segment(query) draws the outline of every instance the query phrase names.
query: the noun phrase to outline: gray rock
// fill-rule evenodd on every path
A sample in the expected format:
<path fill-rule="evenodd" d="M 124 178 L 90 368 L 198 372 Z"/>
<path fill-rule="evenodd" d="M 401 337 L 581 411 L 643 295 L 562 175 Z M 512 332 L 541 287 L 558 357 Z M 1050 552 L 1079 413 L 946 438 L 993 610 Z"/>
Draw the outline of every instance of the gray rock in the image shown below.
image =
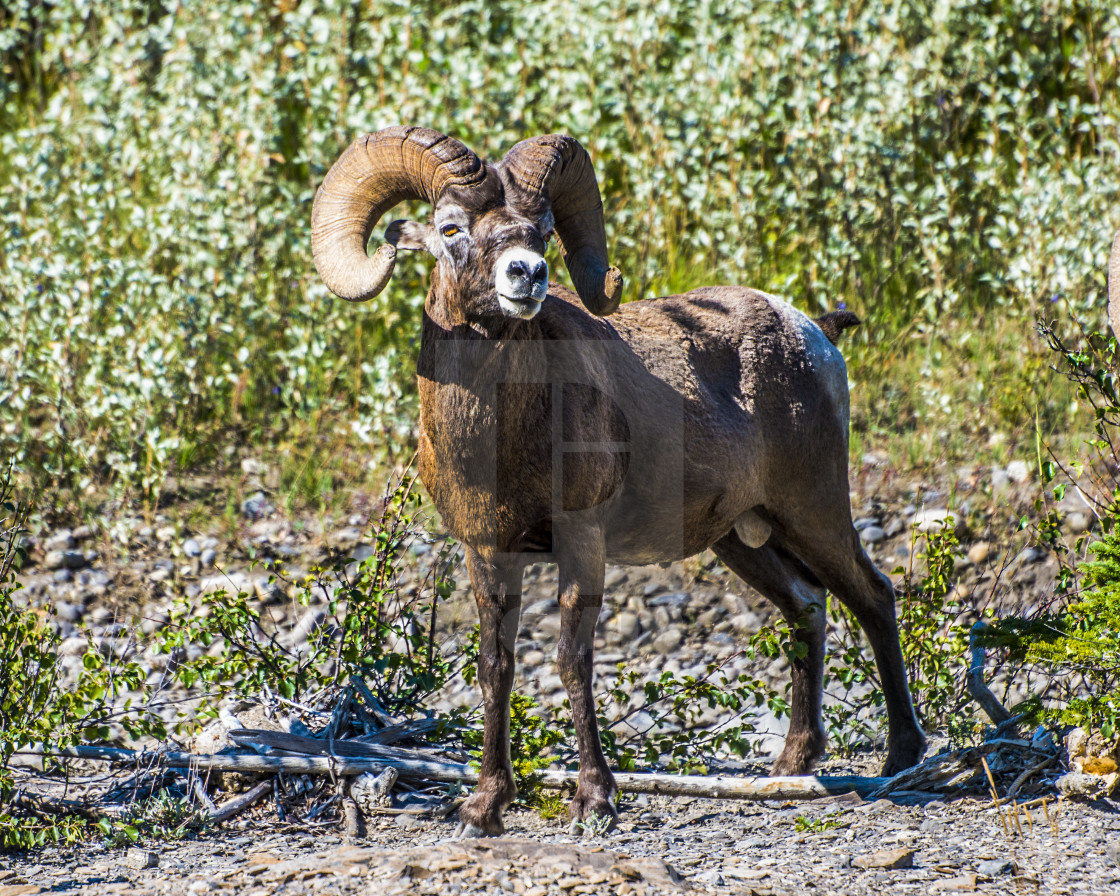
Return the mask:
<path fill-rule="evenodd" d="M 1106 855 L 1116 864 L 1120 867 L 1120 840 L 1113 839 L 1106 847 Z"/>
<path fill-rule="evenodd" d="M 275 511 L 275 507 L 271 503 L 266 495 L 262 492 L 258 491 L 245 500 L 242 504 L 240 509 L 243 516 L 249 519 L 260 520 L 270 515 Z"/>
<path fill-rule="evenodd" d="M 869 803 L 855 807 L 854 811 L 863 814 L 870 815 L 888 811 L 894 808 L 894 803 L 888 799 L 882 798 Z"/>
<path fill-rule="evenodd" d="M 107 588 L 112 582 L 112 577 L 105 569 L 88 569 L 79 571 L 76 577 L 77 583 L 82 586 L 94 590 Z"/>
<path fill-rule="evenodd" d="M 641 631 L 641 626 L 637 614 L 629 611 L 623 611 L 616 616 L 611 624 L 611 629 L 620 642 L 627 642 L 635 638 Z"/>
<path fill-rule="evenodd" d="M 883 541 L 886 537 L 886 533 L 881 527 L 874 525 L 870 525 L 860 531 L 860 537 L 865 544 L 874 544 Z"/>
<path fill-rule="evenodd" d="M 355 545 L 361 540 L 363 533 L 363 529 L 356 527 L 346 527 L 332 533 L 329 540 L 332 545 L 337 546 L 350 546 Z M 356 557 L 352 559 L 360 559 Z"/>
<path fill-rule="evenodd" d="M 654 638 L 652 645 L 653 650 L 658 653 L 667 654 L 675 650 L 680 646 L 684 639 L 684 634 L 678 626 L 670 626 Z"/>
<path fill-rule="evenodd" d="M 525 608 L 523 612 L 523 616 L 538 616 L 547 614 L 557 612 L 559 608 L 559 604 L 557 598 L 548 598 L 534 603 Z"/>
<path fill-rule="evenodd" d="M 44 567 L 52 570 L 59 569 L 78 570 L 88 565 L 86 555 L 77 550 L 54 550 L 47 553 L 44 559 Z"/>
<path fill-rule="evenodd" d="M 148 850 L 134 847 L 128 849 L 125 859 L 127 866 L 136 870 L 140 870 L 157 867 L 160 861 L 159 853 Z"/>
<path fill-rule="evenodd" d="M 983 563 L 989 558 L 991 551 L 991 545 L 986 541 L 980 541 L 975 544 L 968 550 L 967 557 L 974 564 L 979 564 Z"/>
<path fill-rule="evenodd" d="M 993 859 L 980 862 L 977 868 L 977 874 L 982 877 L 993 878 L 1008 875 L 1012 875 L 1016 872 L 1017 868 L 1014 862 L 1010 860 L 1000 859 Z"/>
<path fill-rule="evenodd" d="M 55 612 L 59 619 L 68 622 L 73 623 L 79 621 L 83 614 L 83 608 L 67 602 L 60 601 L 55 603 Z"/>
<path fill-rule="evenodd" d="M 853 858 L 852 863 L 855 867 L 866 869 L 899 870 L 913 867 L 914 858 L 916 854 L 915 850 L 903 848 L 884 850 Z"/>
<path fill-rule="evenodd" d="M 216 551 L 212 548 L 206 548 L 202 550 L 200 557 L 200 566 L 203 568 L 208 568 L 214 565 L 216 558 Z"/>
<path fill-rule="evenodd" d="M 1067 515 L 1065 519 L 1065 525 L 1069 532 L 1073 534 L 1080 534 L 1089 530 L 1090 525 L 1090 521 L 1087 515 L 1079 511 L 1075 511 Z"/>
<path fill-rule="evenodd" d="M 624 583 L 628 580 L 628 574 L 625 568 L 617 567 L 613 567 L 607 570 L 604 582 L 605 589 L 612 589 Z"/>
<path fill-rule="evenodd" d="M 63 552 L 74 548 L 76 543 L 70 529 L 61 529 L 46 537 L 42 542 L 43 550 L 48 553 L 53 552 Z"/>
<path fill-rule="evenodd" d="M 925 508 L 915 513 L 912 518 L 911 525 L 921 532 L 938 531 L 947 526 L 951 526 L 955 515 L 946 508 Z"/>
<path fill-rule="evenodd" d="M 724 611 L 719 607 L 711 607 L 699 615 L 696 619 L 696 623 L 699 628 L 703 630 L 707 630 L 713 628 L 721 618 Z"/>
<path fill-rule="evenodd" d="M 690 601 L 690 595 L 686 592 L 676 592 L 672 593 L 662 594 L 652 598 L 648 603 L 653 607 L 671 607 L 682 608 Z"/>
<path fill-rule="evenodd" d="M 189 538 L 183 542 L 182 549 L 184 554 L 188 557 L 197 557 L 201 555 L 202 550 L 198 542 L 193 538 Z"/>
<path fill-rule="evenodd" d="M 1029 466 L 1025 461 L 1019 460 L 1013 460 L 1006 466 L 1006 473 L 1011 482 L 1018 484 L 1024 483 L 1029 479 L 1031 470 Z"/>
<path fill-rule="evenodd" d="M 413 830 L 422 827 L 423 823 L 416 815 L 410 814 L 401 814 L 396 817 L 396 826 L 403 830 Z"/>

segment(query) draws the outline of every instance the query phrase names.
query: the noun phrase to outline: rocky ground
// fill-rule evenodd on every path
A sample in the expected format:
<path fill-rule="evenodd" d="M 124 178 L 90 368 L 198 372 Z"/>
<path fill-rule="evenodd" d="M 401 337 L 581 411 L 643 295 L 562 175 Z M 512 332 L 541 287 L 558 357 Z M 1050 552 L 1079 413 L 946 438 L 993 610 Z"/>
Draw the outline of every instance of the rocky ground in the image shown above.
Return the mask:
<path fill-rule="evenodd" d="M 559 821 L 545 821 L 531 811 L 510 811 L 504 839 L 453 841 L 454 821 L 424 821 L 408 815 L 373 822 L 365 840 L 347 843 L 334 830 L 307 831 L 244 818 L 235 828 L 198 841 L 112 851 L 98 845 L 0 859 L 0 896 L 36 893 L 128 894 L 160 896 L 226 891 L 253 896 L 314 893 L 445 894 L 485 893 L 548 894 L 804 894 L 941 893 L 1120 894 L 1120 820 L 1114 802 L 1053 804 L 1019 811 L 1017 822 L 982 800 L 905 799 L 865 801 L 853 796 L 796 804 L 723 802 L 699 799 L 641 798 L 627 801 L 619 830 L 606 835 L 574 838 Z"/>
<path fill-rule="evenodd" d="M 874 891 L 1120 893 L 1120 826 L 1114 802 L 1055 802 L 1009 821 L 987 802 L 910 794 L 890 802 L 840 798 L 796 805 L 637 797 L 626 802 L 619 831 L 582 840 L 570 837 L 564 825 L 526 810 L 511 811 L 505 840 L 448 842 L 455 823 L 401 815 L 377 819 L 364 842 L 343 843 L 336 825 L 285 826 L 263 809 L 197 841 L 150 846 L 153 856 L 95 845 L 0 858 L 0 896 L 39 892 L 198 893 L 214 888 L 238 892 L 595 893 L 711 892 L 716 893 L 861 893 Z M 358 558 L 368 555 L 366 521 L 377 499 L 360 497 L 341 519 L 287 518 L 271 504 L 266 466 L 249 465 L 237 521 L 210 522 L 186 501 L 149 520 L 119 514 L 101 526 L 34 532 L 23 594 L 34 603 L 55 605 L 66 666 L 76 669 L 89 646 L 82 629 L 88 628 L 106 655 L 133 649 L 129 626 L 150 634 L 166 625 L 173 603 L 219 589 L 249 591 L 294 645 L 312 631 L 324 608 L 303 606 L 251 558 L 281 560 L 293 582 L 336 550 Z M 1017 533 L 1019 518 L 1036 514 L 1030 466 L 1018 460 L 996 468 L 962 469 L 934 484 L 901 477 L 880 458 L 870 456 L 853 475 L 853 513 L 870 556 L 886 571 L 911 565 L 913 532 L 939 529 L 950 514 L 959 539 L 953 595 L 966 622 L 986 606 L 1022 611 L 1047 602 L 1058 570 L 1058 558 Z M 609 569 L 595 665 L 600 684 L 609 683 L 620 661 L 647 678 L 665 670 L 696 675 L 714 660 L 778 683 L 785 681 L 784 658 L 760 665 L 738 653 L 743 640 L 771 621 L 769 607 L 709 555 L 703 555 L 665 568 Z M 552 663 L 558 628 L 555 568 L 541 567 L 528 573 L 519 650 L 519 687 L 549 708 L 559 707 L 564 693 Z M 459 590 L 441 611 L 441 630 L 452 632 L 474 621 L 465 574 L 458 570 Z M 1092 527 L 1093 515 L 1072 489 L 1059 505 L 1063 532 L 1072 540 Z M 416 540 L 400 587 L 419 590 L 439 544 Z M 757 721 L 762 759 L 781 747 L 781 721 L 762 713 Z M 862 767 L 833 759 L 826 773 L 875 774 L 874 757 L 864 756 Z M 458 680 L 443 697 L 447 706 L 473 702 L 474 690 Z M 1010 704 L 1020 697 L 1019 682 L 1004 678 L 996 692 Z M 145 655 L 154 680 L 167 660 Z M 718 720 L 719 709 L 707 711 L 701 721 Z"/>

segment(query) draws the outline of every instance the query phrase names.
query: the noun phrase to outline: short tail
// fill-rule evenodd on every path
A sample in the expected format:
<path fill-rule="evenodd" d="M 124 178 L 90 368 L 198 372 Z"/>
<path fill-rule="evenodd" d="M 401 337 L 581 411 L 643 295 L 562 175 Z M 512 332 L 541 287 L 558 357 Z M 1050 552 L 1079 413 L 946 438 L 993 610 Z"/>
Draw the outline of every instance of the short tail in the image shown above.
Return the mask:
<path fill-rule="evenodd" d="M 844 330 L 860 325 L 860 320 L 856 314 L 847 310 L 840 310 L 827 313 L 815 319 L 817 324 L 831 342 L 836 346 Z"/>

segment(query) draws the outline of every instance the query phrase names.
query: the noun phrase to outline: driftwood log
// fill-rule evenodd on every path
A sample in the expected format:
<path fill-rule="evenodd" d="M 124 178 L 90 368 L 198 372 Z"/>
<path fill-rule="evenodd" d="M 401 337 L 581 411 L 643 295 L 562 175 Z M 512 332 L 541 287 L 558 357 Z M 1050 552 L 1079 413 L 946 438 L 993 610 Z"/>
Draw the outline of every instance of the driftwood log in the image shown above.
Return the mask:
<path fill-rule="evenodd" d="M 180 752 L 153 753 L 94 746 L 77 746 L 49 754 L 62 757 L 133 764 L 137 762 L 158 763 L 167 768 L 258 773 L 351 776 L 394 768 L 403 779 L 476 784 L 479 776 L 474 768 L 460 763 L 390 758 L 365 758 L 334 756 L 284 756 L 239 754 L 209 755 Z M 801 776 L 769 777 L 689 776 L 647 773 L 618 773 L 615 777 L 622 792 L 744 800 L 807 800 L 853 792 L 868 797 L 887 783 L 888 778 L 852 776 Z M 546 770 L 540 773 L 541 786 L 551 790 L 576 787 L 577 772 Z"/>

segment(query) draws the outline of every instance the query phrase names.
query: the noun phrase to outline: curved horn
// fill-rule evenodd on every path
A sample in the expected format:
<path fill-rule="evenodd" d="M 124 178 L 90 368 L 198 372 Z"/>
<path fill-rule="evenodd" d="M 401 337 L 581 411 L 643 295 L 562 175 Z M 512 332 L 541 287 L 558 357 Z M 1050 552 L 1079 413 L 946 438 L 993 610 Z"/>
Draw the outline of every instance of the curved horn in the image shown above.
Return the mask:
<path fill-rule="evenodd" d="M 575 139 L 565 135 L 546 135 L 522 141 L 511 149 L 501 164 L 513 182 L 523 191 L 546 195 L 550 201 L 563 256 L 576 290 L 585 306 L 596 315 L 606 316 L 618 308 L 624 279 L 618 269 L 608 264 L 602 200 L 589 155 Z"/>
<path fill-rule="evenodd" d="M 1108 314 L 1111 327 L 1118 340 L 1120 340 L 1120 230 L 1114 236 L 1108 267 Z"/>
<path fill-rule="evenodd" d="M 394 268 L 396 249 L 392 244 L 381 245 L 371 257 L 366 255 L 366 244 L 379 219 L 394 205 L 409 200 L 435 201 L 447 186 L 470 186 L 484 180 L 486 170 L 477 156 L 460 142 L 432 129 L 395 126 L 358 138 L 345 151 L 327 173 L 315 196 L 312 213 L 312 249 L 317 270 L 329 289 L 342 298 L 353 301 L 371 300 L 386 286 Z"/>

